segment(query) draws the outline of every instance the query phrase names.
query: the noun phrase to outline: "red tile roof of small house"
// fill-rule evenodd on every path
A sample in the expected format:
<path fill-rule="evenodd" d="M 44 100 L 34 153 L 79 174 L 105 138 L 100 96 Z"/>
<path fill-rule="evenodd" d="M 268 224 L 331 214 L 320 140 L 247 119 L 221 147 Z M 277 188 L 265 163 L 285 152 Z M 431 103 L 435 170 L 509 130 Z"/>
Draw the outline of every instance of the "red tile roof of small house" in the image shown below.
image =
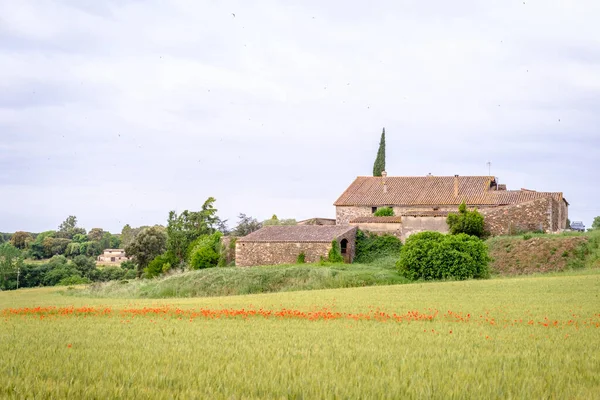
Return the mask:
<path fill-rule="evenodd" d="M 266 226 L 246 236 L 239 238 L 236 242 L 313 242 L 328 243 L 351 231 L 356 230 L 356 227 L 345 225 L 296 225 L 294 226 Z"/>

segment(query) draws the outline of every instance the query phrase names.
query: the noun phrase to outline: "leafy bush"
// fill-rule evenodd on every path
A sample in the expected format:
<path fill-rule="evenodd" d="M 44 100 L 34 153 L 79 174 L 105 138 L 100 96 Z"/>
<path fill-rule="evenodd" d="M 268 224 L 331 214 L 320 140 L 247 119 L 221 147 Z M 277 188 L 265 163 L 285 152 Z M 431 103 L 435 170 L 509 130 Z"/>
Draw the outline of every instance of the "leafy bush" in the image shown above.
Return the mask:
<path fill-rule="evenodd" d="M 305 254 L 304 252 L 300 252 L 297 258 L 297 262 L 298 264 L 302 264 L 306 262 L 305 259 Z"/>
<path fill-rule="evenodd" d="M 170 270 L 173 266 L 177 265 L 177 258 L 173 252 L 167 251 L 153 259 L 144 270 L 145 277 L 152 278 Z"/>
<path fill-rule="evenodd" d="M 192 250 L 190 253 L 189 263 L 191 269 L 198 269 L 216 267 L 219 261 L 220 239 L 222 237 L 222 233 L 216 232 L 212 234 L 203 236 L 193 242 Z"/>
<path fill-rule="evenodd" d="M 73 276 L 67 277 L 60 280 L 56 285 L 57 286 L 66 286 L 83 284 L 87 284 L 91 283 L 91 280 L 87 278 L 75 275 Z"/>
<path fill-rule="evenodd" d="M 129 269 L 127 270 L 126 270 L 125 274 L 123 277 L 123 279 L 129 279 L 127 280 L 134 279 L 135 279 L 137 275 L 135 269 Z"/>
<path fill-rule="evenodd" d="M 120 267 L 125 270 L 135 270 L 136 266 L 134 262 L 129 260 L 127 261 L 125 261 L 120 264 Z"/>
<path fill-rule="evenodd" d="M 70 265 L 64 265 L 52 269 L 45 274 L 42 279 L 42 284 L 45 286 L 54 286 L 64 279 L 76 276 L 81 278 L 81 276 L 77 270 Z"/>
<path fill-rule="evenodd" d="M 379 208 L 375 211 L 374 216 L 380 217 L 383 216 L 393 216 L 395 215 L 392 207 L 382 207 L 380 208 Z"/>
<path fill-rule="evenodd" d="M 95 260 L 93 258 L 89 258 L 83 255 L 79 255 L 74 258 L 72 262 L 74 267 L 80 274 L 80 275 L 94 280 L 98 273 L 96 266 Z"/>
<path fill-rule="evenodd" d="M 446 221 L 449 227 L 450 233 L 454 235 L 462 233 L 475 236 L 481 238 L 485 236 L 484 225 L 484 217 L 475 208 L 472 212 L 468 210 L 464 201 L 459 207 L 459 211 L 458 214 L 452 213 L 449 214 Z"/>
<path fill-rule="evenodd" d="M 113 266 L 105 267 L 100 270 L 98 274 L 97 280 L 104 282 L 123 279 L 127 271 L 119 267 Z"/>
<path fill-rule="evenodd" d="M 329 250 L 327 262 L 328 261 L 332 263 L 340 263 L 344 261 L 344 260 L 341 254 L 341 248 L 339 242 L 335 239 L 334 239 L 331 244 L 331 249 Z"/>
<path fill-rule="evenodd" d="M 396 237 L 391 235 L 378 235 L 374 233 L 364 232 L 358 229 L 356 237 L 356 252 L 354 262 L 361 263 L 369 263 L 380 258 L 392 255 L 397 257 L 399 255 L 402 244 L 400 240 Z"/>
<path fill-rule="evenodd" d="M 237 239 L 237 237 L 231 237 L 230 235 L 229 244 L 225 241 L 220 239 L 220 243 L 219 260 L 217 266 L 222 267 L 235 266 L 235 250 Z"/>
<path fill-rule="evenodd" d="M 477 237 L 464 234 L 446 235 L 436 232 L 423 232 L 409 236 L 400 252 L 400 258 L 397 264 L 400 273 L 407 278 L 413 280 L 422 279 L 426 280 L 439 279 L 456 279 L 461 280 L 473 278 L 485 278 L 489 276 L 488 265 L 489 260 L 486 244 Z"/>

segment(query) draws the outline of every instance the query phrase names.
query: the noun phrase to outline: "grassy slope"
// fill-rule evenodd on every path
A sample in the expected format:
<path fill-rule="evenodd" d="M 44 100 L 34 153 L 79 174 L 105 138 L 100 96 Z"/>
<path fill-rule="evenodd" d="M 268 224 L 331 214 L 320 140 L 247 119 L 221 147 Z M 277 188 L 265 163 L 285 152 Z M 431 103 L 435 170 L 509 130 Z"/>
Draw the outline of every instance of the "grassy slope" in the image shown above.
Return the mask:
<path fill-rule="evenodd" d="M 599 316 L 600 270 L 589 269 L 545 276 L 460 282 L 445 282 L 239 296 L 166 300 L 94 299 L 60 296 L 54 288 L 31 289 L 0 293 L 0 308 L 44 305 L 107 306 L 113 309 L 165 305 L 184 308 L 249 308 L 313 310 L 324 307 L 341 312 L 366 312 L 376 309 L 403 314 L 410 310 L 470 313 L 474 318 L 468 322 L 455 322 L 436 317 L 433 321 L 390 322 L 340 320 L 322 321 L 252 318 L 183 320 L 157 317 L 66 317 L 50 318 L 5 316 L 0 319 L 0 397 L 35 398 L 333 398 L 597 398 L 600 393 L 600 360 L 595 356 L 600 344 Z"/>
<path fill-rule="evenodd" d="M 188 272 L 152 280 L 132 281 L 128 283 L 112 282 L 94 285 L 89 288 L 72 293 L 76 295 L 99 297 L 158 298 L 181 297 L 218 296 L 287 291 L 291 291 L 396 284 L 408 282 L 395 271 L 395 258 L 383 258 L 371 264 L 345 264 L 321 266 L 310 265 L 268 266 L 245 268 L 217 268 Z"/>
<path fill-rule="evenodd" d="M 505 275 L 524 274 L 558 271 L 588 267 L 600 267 L 600 231 L 583 234 L 578 233 L 552 234 L 534 234 L 515 236 L 504 236 L 492 238 L 487 241 L 490 255 L 493 261 L 490 266 L 493 273 Z"/>

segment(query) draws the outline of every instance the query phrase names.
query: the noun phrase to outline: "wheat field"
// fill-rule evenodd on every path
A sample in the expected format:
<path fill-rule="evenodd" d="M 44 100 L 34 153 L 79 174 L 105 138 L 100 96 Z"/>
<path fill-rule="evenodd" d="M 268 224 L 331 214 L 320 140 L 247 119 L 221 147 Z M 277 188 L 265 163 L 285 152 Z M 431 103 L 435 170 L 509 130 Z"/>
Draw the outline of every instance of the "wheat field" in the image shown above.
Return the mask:
<path fill-rule="evenodd" d="M 496 279 L 483 281 L 445 282 L 225 297 L 154 300 L 95 299 L 66 296 L 54 287 L 0 293 L 0 398 L 182 398 L 583 398 L 600 398 L 600 270 L 585 270 L 548 276 Z"/>

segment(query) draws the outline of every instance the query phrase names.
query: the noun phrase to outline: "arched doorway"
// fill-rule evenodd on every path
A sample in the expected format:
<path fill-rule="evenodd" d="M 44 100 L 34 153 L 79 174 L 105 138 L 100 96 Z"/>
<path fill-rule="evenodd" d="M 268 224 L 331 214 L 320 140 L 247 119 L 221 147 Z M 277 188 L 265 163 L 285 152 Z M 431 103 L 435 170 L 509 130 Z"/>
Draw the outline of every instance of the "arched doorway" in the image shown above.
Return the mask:
<path fill-rule="evenodd" d="M 350 253 L 348 247 L 348 240 L 346 239 L 342 239 L 340 243 L 340 247 L 341 253 L 344 259 L 345 264 L 350 262 Z"/>
<path fill-rule="evenodd" d="M 347 253 L 348 241 L 347 239 L 343 239 L 340 243 L 341 248 L 341 252 L 342 254 L 346 254 Z"/>

